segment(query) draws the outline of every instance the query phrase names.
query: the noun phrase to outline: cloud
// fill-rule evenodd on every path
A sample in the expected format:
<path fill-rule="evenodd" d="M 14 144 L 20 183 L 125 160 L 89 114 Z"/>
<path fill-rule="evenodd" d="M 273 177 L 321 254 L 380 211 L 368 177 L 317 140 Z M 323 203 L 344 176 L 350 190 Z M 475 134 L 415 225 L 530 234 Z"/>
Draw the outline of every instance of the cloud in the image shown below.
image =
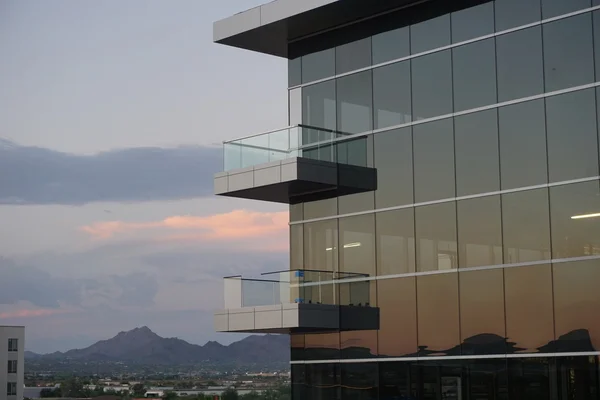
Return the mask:
<path fill-rule="evenodd" d="M 75 312 L 77 310 L 63 309 L 19 309 L 14 311 L 6 312 L 0 312 L 0 319 L 28 318 L 42 317 Z"/>
<path fill-rule="evenodd" d="M 75 155 L 42 148 L 22 146 L 0 138 L 0 205 L 31 204 L 44 204 L 81 205 L 89 203 L 111 201 L 120 202 L 133 202 L 195 198 L 211 195 L 213 190 L 213 174 L 221 169 L 221 149 L 217 147 L 198 146 L 194 147 L 162 148 L 147 147 L 116 150 L 90 155 Z"/>

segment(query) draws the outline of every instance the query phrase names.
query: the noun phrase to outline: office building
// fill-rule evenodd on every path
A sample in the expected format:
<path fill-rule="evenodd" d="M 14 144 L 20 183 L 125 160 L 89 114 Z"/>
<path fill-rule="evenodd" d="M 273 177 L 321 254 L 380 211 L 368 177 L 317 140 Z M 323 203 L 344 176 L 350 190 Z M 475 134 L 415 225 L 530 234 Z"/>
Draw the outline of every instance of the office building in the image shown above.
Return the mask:
<path fill-rule="evenodd" d="M 20 326 L 0 326 L 0 400 L 23 400 L 24 376 L 24 327 Z"/>
<path fill-rule="evenodd" d="M 598 123 L 600 99 L 600 0 L 497 0 L 493 1 L 391 0 L 277 0 L 214 23 L 215 42 L 289 59 L 289 127 L 224 143 L 225 171 L 215 176 L 215 194 L 290 204 L 290 270 L 252 280 L 239 277 L 225 278 L 225 310 L 215 312 L 216 329 L 231 332 L 278 332 L 291 334 L 292 399 L 600 400 L 600 188 Z"/>

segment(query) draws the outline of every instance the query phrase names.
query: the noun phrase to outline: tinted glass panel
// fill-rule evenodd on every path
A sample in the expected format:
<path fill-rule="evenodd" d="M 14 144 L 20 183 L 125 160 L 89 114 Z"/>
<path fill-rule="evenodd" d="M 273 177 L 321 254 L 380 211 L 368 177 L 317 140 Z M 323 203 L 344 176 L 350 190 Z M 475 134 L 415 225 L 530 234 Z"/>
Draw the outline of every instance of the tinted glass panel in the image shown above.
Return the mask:
<path fill-rule="evenodd" d="M 594 43 L 595 65 L 596 76 L 596 80 L 600 78 L 600 11 L 595 11 L 592 13 L 593 17 L 593 21 Z"/>
<path fill-rule="evenodd" d="M 337 213 L 337 201 L 334 197 L 334 199 L 329 199 L 311 202 L 304 203 L 303 209 L 304 215 L 304 219 L 309 219 L 318 218 L 336 215 Z"/>
<path fill-rule="evenodd" d="M 336 116 L 336 106 L 335 81 L 329 81 L 302 88 L 302 124 L 317 128 L 324 128 L 327 130 L 336 130 L 337 125 Z M 331 140 L 332 134 L 329 132 L 317 129 L 313 129 L 303 128 L 302 133 L 301 144 L 308 144 Z M 334 153 L 335 147 L 331 146 L 327 146 L 312 150 L 304 150 L 302 156 L 308 158 L 330 161 L 334 161 L 336 157 Z"/>
<path fill-rule="evenodd" d="M 542 15 L 544 19 L 549 18 L 568 13 L 582 9 L 587 8 L 591 6 L 590 0 L 542 0 Z"/>
<path fill-rule="evenodd" d="M 371 65 L 371 37 L 343 45 L 336 48 L 336 73 L 339 74 L 348 72 L 362 68 L 367 67 Z"/>
<path fill-rule="evenodd" d="M 497 265 L 502 264 L 503 257 L 502 244 L 502 229 L 500 196 L 492 196 L 459 201 L 457 205 L 458 221 L 459 267 L 463 268 L 481 266 Z"/>
<path fill-rule="evenodd" d="M 462 369 L 463 360 L 447 360 L 446 359 L 431 361 L 418 361 L 418 376 L 417 380 L 419 396 L 410 398 L 438 400 L 439 399 L 451 398 L 460 399 L 460 395 L 464 390 L 464 384 L 467 380 L 466 372 Z"/>
<path fill-rule="evenodd" d="M 410 399 L 412 394 L 411 381 L 411 369 L 415 369 L 414 364 L 417 363 L 403 362 L 382 362 L 379 366 L 379 371 L 380 375 L 379 380 L 379 389 L 380 399 Z"/>
<path fill-rule="evenodd" d="M 339 251 L 340 257 L 340 271 L 364 274 L 371 276 L 375 275 L 375 239 L 374 214 L 368 214 L 354 217 L 340 218 L 339 222 L 340 238 L 340 247 Z"/>
<path fill-rule="evenodd" d="M 303 240 L 304 238 L 303 227 L 302 223 L 297 225 L 290 225 L 290 269 L 294 270 L 297 269 L 304 269 L 304 262 L 303 258 L 304 252 Z"/>
<path fill-rule="evenodd" d="M 548 193 L 547 189 L 540 189 L 502 195 L 503 238 L 504 250 L 504 262 L 509 264 L 550 259 L 550 238 Z"/>
<path fill-rule="evenodd" d="M 305 334 L 291 334 L 290 337 L 291 356 L 291 360 L 304 360 L 305 338 Z"/>
<path fill-rule="evenodd" d="M 379 133 L 373 135 L 374 139 L 375 157 L 375 166 L 377 169 L 378 189 L 375 193 L 376 208 L 382 208 L 413 203 L 413 176 L 412 143 L 411 127 Z"/>
<path fill-rule="evenodd" d="M 600 255 L 600 189 L 598 181 L 551 187 L 550 189 L 552 243 L 553 258 L 562 258 Z"/>
<path fill-rule="evenodd" d="M 411 100 L 410 61 L 405 61 L 374 69 L 373 72 L 373 90 L 375 113 L 375 128 L 377 129 L 411 122 L 412 118 Z"/>
<path fill-rule="evenodd" d="M 410 27 L 411 47 L 411 53 L 415 54 L 448 45 L 450 44 L 451 31 L 450 28 L 450 15 L 447 14 L 442 16 L 418 23 Z"/>
<path fill-rule="evenodd" d="M 546 131 L 545 126 L 545 113 L 543 99 L 499 108 L 499 127 L 501 167 L 501 189 L 510 189 L 547 183 Z"/>
<path fill-rule="evenodd" d="M 539 26 L 503 35 L 496 38 L 497 54 L 498 86 L 498 101 L 505 101 L 542 93 L 544 90 L 541 28 Z"/>
<path fill-rule="evenodd" d="M 306 376 L 307 392 L 309 395 L 305 398 L 317 400 L 337 400 L 341 398 L 340 389 L 340 368 L 339 364 L 308 364 L 305 366 L 306 370 Z"/>
<path fill-rule="evenodd" d="M 508 376 L 509 398 L 512 399 L 550 400 L 550 375 L 549 358 L 526 358 L 524 359 L 507 359 L 508 369 Z"/>
<path fill-rule="evenodd" d="M 371 71 L 367 71 L 347 76 L 337 79 L 337 107 L 338 129 L 342 134 L 357 133 L 361 133 L 372 129 L 372 100 L 373 102 Z"/>
<path fill-rule="evenodd" d="M 417 352 L 417 320 L 416 287 L 415 277 L 405 277 L 407 278 L 386 279 L 377 281 L 378 303 L 380 310 L 379 351 L 380 356 L 398 357 L 405 356 L 415 356 Z"/>
<path fill-rule="evenodd" d="M 288 86 L 290 87 L 298 85 L 302 83 L 301 74 L 301 66 L 302 58 L 296 58 L 288 61 Z"/>
<path fill-rule="evenodd" d="M 550 352 L 554 350 L 551 345 L 554 338 L 552 295 L 552 284 L 551 267 L 547 265 L 508 268 L 504 270 L 505 276 L 506 327 L 509 353 Z"/>
<path fill-rule="evenodd" d="M 455 191 L 454 157 L 453 150 L 454 146 L 453 123 L 452 118 L 413 126 L 414 158 L 414 178 L 415 202 L 422 202 L 454 197 Z"/>
<path fill-rule="evenodd" d="M 498 131 L 497 110 L 489 110 L 454 118 L 456 163 L 456 176 L 457 196 L 461 196 L 496 191 L 500 189 Z"/>
<path fill-rule="evenodd" d="M 299 399 L 306 398 L 308 394 L 306 382 L 305 365 L 301 364 L 302 365 L 291 365 L 291 389 L 293 398 Z"/>
<path fill-rule="evenodd" d="M 460 311 L 462 346 L 462 355 L 479 354 L 504 354 L 506 350 L 505 338 L 504 287 L 502 269 L 480 271 L 463 272 L 459 274 L 460 284 Z"/>
<path fill-rule="evenodd" d="M 340 340 L 339 333 L 327 333 L 323 334 L 305 334 L 305 356 L 307 360 L 332 359 L 340 359 Z"/>
<path fill-rule="evenodd" d="M 600 310 L 600 290 L 598 290 L 598 282 L 600 282 L 600 264 L 598 260 L 583 261 L 555 264 L 553 268 L 554 272 L 554 294 L 557 344 L 557 351 L 575 352 L 584 351 L 598 351 L 600 347 L 600 318 L 598 318 L 598 310 Z"/>
<path fill-rule="evenodd" d="M 464 361 L 468 364 L 469 376 L 468 399 L 487 400 L 508 400 L 507 368 L 505 359 L 488 359 L 484 360 L 474 360 Z"/>
<path fill-rule="evenodd" d="M 413 207 L 412 208 L 376 213 L 377 247 L 377 275 L 388 275 L 415 272 L 415 266 L 414 211 Z"/>
<path fill-rule="evenodd" d="M 289 209 L 290 221 L 298 221 L 303 219 L 303 205 L 304 204 L 301 203 L 297 204 L 290 204 Z"/>
<path fill-rule="evenodd" d="M 417 120 L 435 116 L 448 114 L 453 111 L 452 96 L 452 82 L 451 51 L 447 50 L 412 59 L 412 80 L 413 120 Z"/>
<path fill-rule="evenodd" d="M 378 34 L 372 37 L 372 56 L 374 65 L 388 61 L 404 57 L 410 55 L 410 49 L 409 28 L 406 27 Z"/>
<path fill-rule="evenodd" d="M 457 268 L 456 215 L 456 203 L 452 202 L 444 203 L 420 207 L 416 208 L 416 219 L 417 271 L 419 272 Z"/>
<path fill-rule="evenodd" d="M 538 21 L 541 19 L 541 13 L 540 0 L 495 0 L 496 31 L 501 31 Z"/>
<path fill-rule="evenodd" d="M 304 268 L 311 270 L 323 270 L 332 271 L 337 270 L 338 261 L 336 249 L 338 245 L 338 239 L 337 220 L 329 220 L 304 224 Z"/>
<path fill-rule="evenodd" d="M 489 39 L 454 48 L 452 51 L 454 87 L 454 111 L 461 111 L 478 107 L 484 105 L 493 104 L 497 102 L 496 84 L 496 74 L 495 43 L 494 39 Z"/>
<path fill-rule="evenodd" d="M 548 154 L 549 172 L 550 182 L 557 182 L 587 177 L 598 176 L 598 146 L 596 118 L 595 89 L 589 89 L 584 91 L 580 91 L 547 98 L 546 103 Z"/>
<path fill-rule="evenodd" d="M 600 398 L 599 383 L 600 374 L 599 373 L 599 361 L 598 357 L 590 357 L 581 356 L 577 357 L 558 357 L 556 360 L 561 386 L 559 390 L 562 394 L 561 399 L 588 400 L 597 400 Z"/>
<path fill-rule="evenodd" d="M 377 356 L 377 330 L 360 330 L 358 331 L 345 331 L 340 333 L 341 351 L 342 358 L 349 359 L 371 358 Z"/>
<path fill-rule="evenodd" d="M 303 56 L 302 59 L 302 82 L 306 83 L 321 79 L 335 75 L 335 50 L 334 48 Z"/>
<path fill-rule="evenodd" d="M 341 364 L 342 378 L 342 399 L 355 400 L 378 400 L 378 363 L 362 363 L 360 364 Z"/>
<path fill-rule="evenodd" d="M 424 356 L 431 355 L 456 355 L 460 354 L 458 288 L 458 274 L 436 274 L 436 275 L 417 276 L 418 335 L 418 342 L 420 354 Z"/>
<path fill-rule="evenodd" d="M 592 15 L 588 13 L 543 25 L 544 60 L 546 92 L 557 90 L 589 83 L 594 81 L 593 37 L 592 32 Z"/>
<path fill-rule="evenodd" d="M 490 2 L 476 6 L 468 8 L 451 14 L 452 26 L 452 42 L 456 43 L 470 39 L 490 34 L 494 32 L 494 2 Z"/>

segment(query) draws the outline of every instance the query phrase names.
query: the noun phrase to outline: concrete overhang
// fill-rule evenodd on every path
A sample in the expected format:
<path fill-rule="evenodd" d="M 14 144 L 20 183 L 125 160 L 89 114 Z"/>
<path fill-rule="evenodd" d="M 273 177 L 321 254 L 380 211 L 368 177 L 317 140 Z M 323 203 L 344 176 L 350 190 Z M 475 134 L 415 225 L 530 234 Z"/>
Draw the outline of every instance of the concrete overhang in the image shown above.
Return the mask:
<path fill-rule="evenodd" d="M 411 4 L 425 1 L 423 0 L 275 0 L 268 3 L 234 15 L 214 23 L 213 32 L 215 42 L 262 53 L 288 58 L 288 42 L 312 35 L 343 25 L 369 18 L 384 12 L 404 7 Z"/>

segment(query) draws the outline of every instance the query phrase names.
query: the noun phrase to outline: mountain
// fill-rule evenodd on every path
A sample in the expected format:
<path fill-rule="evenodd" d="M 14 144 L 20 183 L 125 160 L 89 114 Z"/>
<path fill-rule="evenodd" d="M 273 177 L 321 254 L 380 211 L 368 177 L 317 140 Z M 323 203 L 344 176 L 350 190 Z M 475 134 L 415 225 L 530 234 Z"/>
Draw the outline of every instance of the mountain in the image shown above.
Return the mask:
<path fill-rule="evenodd" d="M 25 353 L 26 358 L 38 360 L 43 360 L 91 362 L 125 362 L 139 364 L 185 365 L 196 364 L 204 362 L 246 364 L 264 364 L 284 362 L 289 361 L 290 353 L 289 337 L 281 335 L 250 336 L 226 346 L 214 341 L 208 342 L 203 346 L 191 344 L 181 339 L 161 337 L 145 326 L 125 332 L 121 332 L 111 339 L 100 341 L 86 348 L 66 351 L 43 355 L 30 352 Z"/>

